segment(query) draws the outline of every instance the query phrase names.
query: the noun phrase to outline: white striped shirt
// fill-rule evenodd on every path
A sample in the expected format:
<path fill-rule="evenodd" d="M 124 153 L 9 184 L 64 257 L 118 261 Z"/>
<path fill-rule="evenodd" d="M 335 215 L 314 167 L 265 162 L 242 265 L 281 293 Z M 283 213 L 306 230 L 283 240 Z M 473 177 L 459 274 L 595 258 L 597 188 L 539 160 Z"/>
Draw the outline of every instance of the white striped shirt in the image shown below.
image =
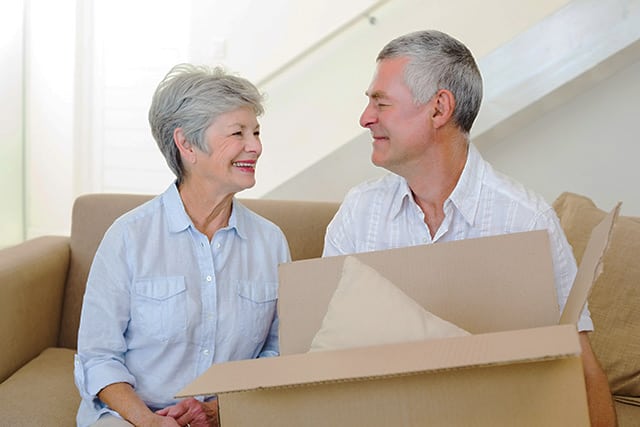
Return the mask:
<path fill-rule="evenodd" d="M 424 214 L 414 200 L 412 193 L 405 179 L 391 173 L 379 179 L 360 184 L 349 191 L 336 215 L 328 226 L 325 239 L 323 256 L 339 255 L 490 236 L 535 230 L 547 230 L 550 238 L 559 308 L 563 309 L 577 271 L 575 258 L 554 211 L 542 198 L 506 176 L 497 172 L 481 156 L 474 145 L 470 143 L 467 161 L 458 183 L 444 204 L 444 220 L 432 238 L 424 219 Z M 578 324 L 578 330 L 593 330 L 593 325 L 586 307 Z"/>

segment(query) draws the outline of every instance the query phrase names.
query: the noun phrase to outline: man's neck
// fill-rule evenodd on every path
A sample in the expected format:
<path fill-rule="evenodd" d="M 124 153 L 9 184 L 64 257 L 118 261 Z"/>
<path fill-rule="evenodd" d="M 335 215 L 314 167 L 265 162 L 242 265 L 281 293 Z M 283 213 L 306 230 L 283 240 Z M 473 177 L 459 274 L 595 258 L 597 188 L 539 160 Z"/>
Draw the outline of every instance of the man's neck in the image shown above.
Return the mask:
<path fill-rule="evenodd" d="M 433 238 L 444 219 L 444 204 L 455 188 L 459 180 L 467 160 L 468 152 L 468 143 L 466 139 L 462 139 L 439 144 L 416 172 L 415 174 L 404 176 L 413 194 L 415 201 L 424 213 L 425 221 Z"/>

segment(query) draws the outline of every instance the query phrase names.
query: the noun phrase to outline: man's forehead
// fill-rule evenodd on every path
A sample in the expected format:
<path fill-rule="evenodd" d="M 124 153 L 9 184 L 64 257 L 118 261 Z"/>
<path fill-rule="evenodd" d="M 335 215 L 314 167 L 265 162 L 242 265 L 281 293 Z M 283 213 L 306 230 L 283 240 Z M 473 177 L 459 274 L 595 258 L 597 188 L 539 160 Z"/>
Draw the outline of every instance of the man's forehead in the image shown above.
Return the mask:
<path fill-rule="evenodd" d="M 377 99 L 386 97 L 386 94 L 383 88 L 381 88 L 385 83 L 381 81 L 381 77 L 385 77 L 380 75 L 380 61 L 376 65 L 372 79 L 365 93 L 366 97 Z"/>

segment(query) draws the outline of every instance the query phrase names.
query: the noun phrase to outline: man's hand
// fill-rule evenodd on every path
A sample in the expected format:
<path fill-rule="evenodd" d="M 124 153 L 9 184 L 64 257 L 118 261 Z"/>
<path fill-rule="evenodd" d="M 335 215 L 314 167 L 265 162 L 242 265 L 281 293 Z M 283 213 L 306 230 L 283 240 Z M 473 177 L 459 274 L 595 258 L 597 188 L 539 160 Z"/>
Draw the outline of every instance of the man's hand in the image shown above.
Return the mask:
<path fill-rule="evenodd" d="M 205 403 L 199 401 L 193 398 L 187 398 L 172 406 L 156 411 L 156 414 L 173 418 L 180 426 L 201 427 L 218 427 L 218 409 L 217 400 Z"/>

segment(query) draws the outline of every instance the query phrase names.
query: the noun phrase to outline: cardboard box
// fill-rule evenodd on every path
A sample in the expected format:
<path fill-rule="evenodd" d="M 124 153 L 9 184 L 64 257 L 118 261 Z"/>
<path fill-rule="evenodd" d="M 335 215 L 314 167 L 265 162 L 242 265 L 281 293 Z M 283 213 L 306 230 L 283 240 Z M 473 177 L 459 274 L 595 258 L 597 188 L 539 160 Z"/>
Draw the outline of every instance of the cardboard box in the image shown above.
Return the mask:
<path fill-rule="evenodd" d="M 312 339 L 320 327 L 329 302 L 338 282 L 344 257 L 300 261 L 280 266 L 280 293 L 279 300 L 281 356 L 277 358 L 239 361 L 215 365 L 179 393 L 180 397 L 218 393 L 222 426 L 421 426 L 425 425 L 472 426 L 516 425 L 525 426 L 588 426 L 589 421 L 579 342 L 575 324 L 591 286 L 601 268 L 600 264 L 619 206 L 594 230 L 582 262 L 560 325 L 547 232 L 539 231 L 358 254 L 357 258 L 376 269 L 431 312 L 472 332 L 471 336 L 340 350 L 307 353 Z"/>

